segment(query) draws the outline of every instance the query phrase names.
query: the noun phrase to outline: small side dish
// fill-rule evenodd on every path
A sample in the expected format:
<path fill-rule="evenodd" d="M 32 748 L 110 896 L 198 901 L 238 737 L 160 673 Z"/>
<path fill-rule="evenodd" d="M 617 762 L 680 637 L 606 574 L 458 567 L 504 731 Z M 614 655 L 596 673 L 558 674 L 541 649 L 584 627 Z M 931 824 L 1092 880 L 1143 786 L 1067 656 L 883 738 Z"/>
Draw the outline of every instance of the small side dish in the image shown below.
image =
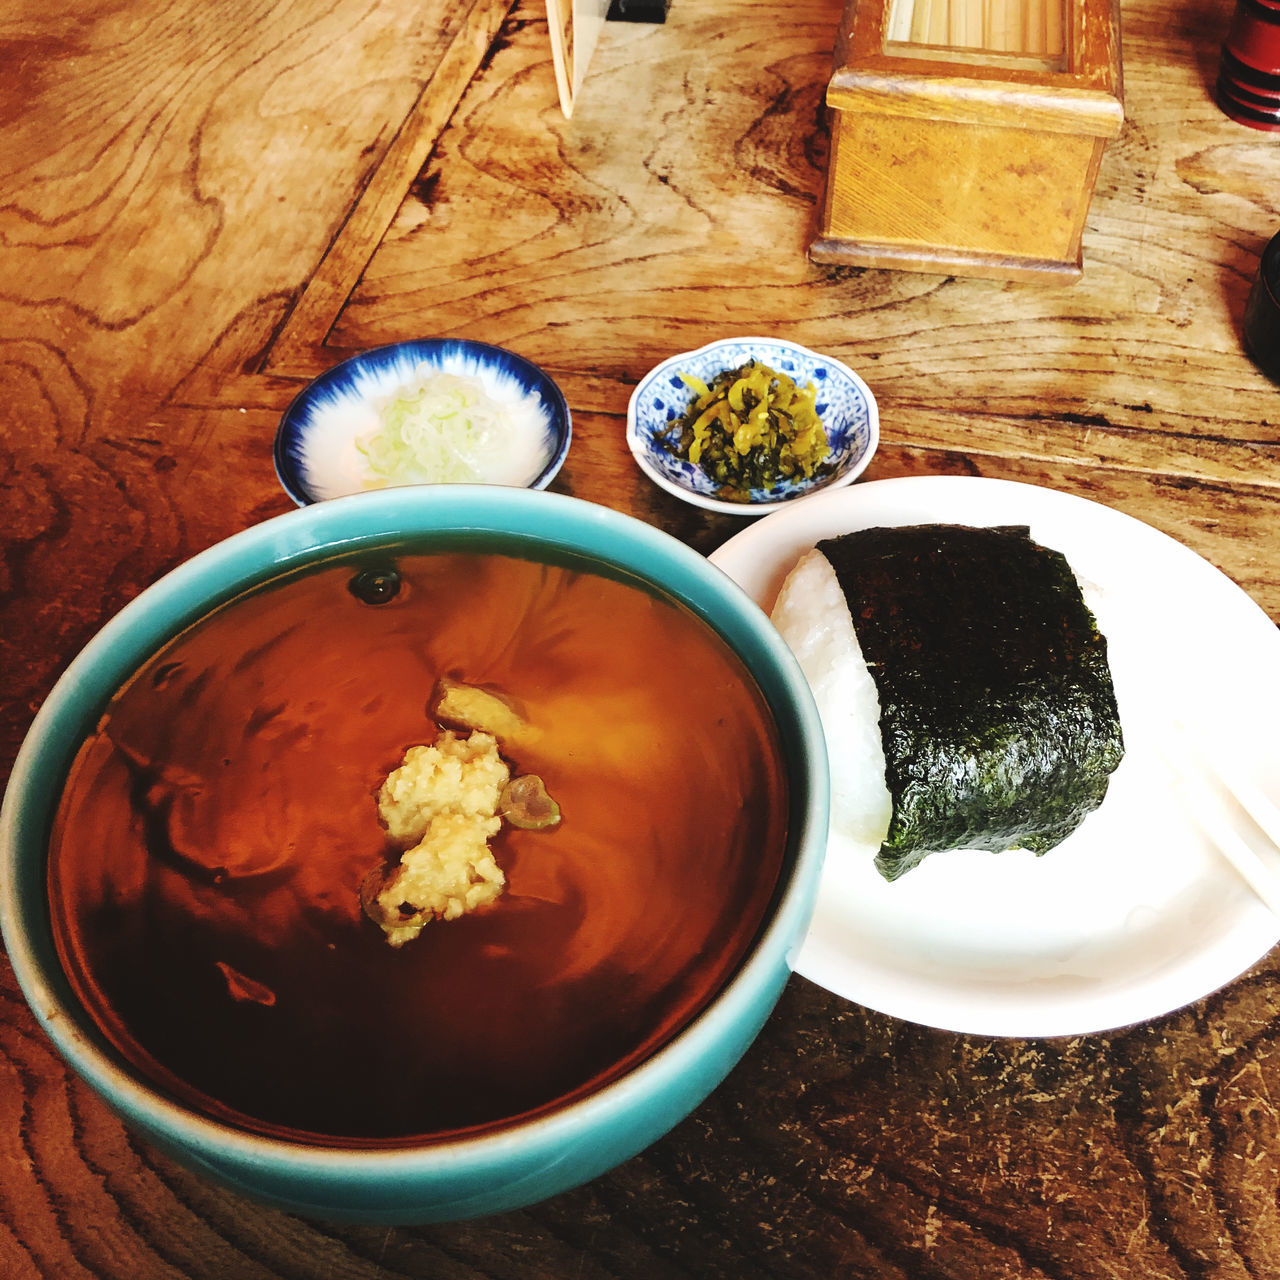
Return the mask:
<path fill-rule="evenodd" d="M 403 485 L 450 483 L 486 483 L 516 487 L 545 488 L 563 464 L 571 439 L 570 413 L 562 392 L 545 372 L 512 351 L 478 342 L 431 338 L 378 348 L 344 361 L 310 383 L 292 403 L 281 420 L 275 443 L 275 469 L 285 489 L 299 506 L 368 490 Z"/>
<path fill-rule="evenodd" d="M 854 371 L 839 361 L 781 339 L 748 337 L 721 341 L 669 358 L 646 375 L 634 390 L 628 407 L 627 440 L 638 466 L 657 485 L 685 501 L 707 509 L 752 516 L 819 489 L 849 484 L 866 468 L 878 444 L 878 413 L 872 392 Z"/>

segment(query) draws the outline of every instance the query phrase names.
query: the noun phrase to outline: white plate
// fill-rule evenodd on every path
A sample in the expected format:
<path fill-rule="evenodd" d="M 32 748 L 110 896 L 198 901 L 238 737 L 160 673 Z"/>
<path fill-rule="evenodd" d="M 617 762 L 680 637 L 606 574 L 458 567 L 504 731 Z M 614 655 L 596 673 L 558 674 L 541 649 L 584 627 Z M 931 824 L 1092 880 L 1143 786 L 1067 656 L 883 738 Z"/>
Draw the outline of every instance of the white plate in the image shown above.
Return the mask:
<path fill-rule="evenodd" d="M 968 477 L 924 477 L 880 481 L 806 498 L 740 532 L 710 557 L 768 611 L 794 560 L 818 539 L 871 526 L 935 522 L 1030 525 L 1033 538 L 1066 554 L 1078 576 L 1098 590 L 1095 612 L 1107 641 L 1127 749 L 1104 804 L 1049 854 L 958 852 L 936 854 L 892 885 L 833 832 L 815 920 L 796 963 L 796 971 L 842 996 L 885 1013 L 934 1027 L 981 1035 L 1040 1037 L 1098 1032 L 1157 1017 L 1210 993 L 1240 975 L 1280 940 L 1280 924 L 1190 820 L 1183 795 L 1157 747 L 1180 721 L 1211 751 L 1226 753 L 1273 800 L 1280 791 L 1280 631 L 1236 584 L 1181 543 L 1124 514 L 1072 495 L 1012 482 Z"/>

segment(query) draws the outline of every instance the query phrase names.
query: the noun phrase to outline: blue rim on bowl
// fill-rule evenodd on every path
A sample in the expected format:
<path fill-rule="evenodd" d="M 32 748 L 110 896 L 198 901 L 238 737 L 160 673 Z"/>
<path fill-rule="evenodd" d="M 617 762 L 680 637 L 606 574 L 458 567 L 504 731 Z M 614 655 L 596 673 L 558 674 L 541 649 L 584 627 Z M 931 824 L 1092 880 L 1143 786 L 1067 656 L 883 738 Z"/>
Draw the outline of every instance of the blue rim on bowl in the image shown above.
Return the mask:
<path fill-rule="evenodd" d="M 651 370 L 634 389 L 628 406 L 627 442 L 638 467 L 658 486 L 687 502 L 706 509 L 745 516 L 759 515 L 815 491 L 851 484 L 865 469 L 877 449 L 879 434 L 878 408 L 873 394 L 860 376 L 842 362 L 780 338 L 742 337 L 713 342 L 695 350 L 674 355 Z M 770 489 L 753 489 L 746 500 L 727 500 L 714 480 L 694 464 L 673 454 L 663 441 L 671 424 L 681 415 L 694 396 L 679 375 L 691 374 L 709 385 L 717 374 L 754 359 L 792 378 L 800 387 L 812 382 L 817 391 L 816 407 L 829 437 L 828 461 L 823 473 L 807 479 L 781 481 Z"/>
<path fill-rule="evenodd" d="M 537 365 L 508 349 L 473 340 L 438 338 L 406 341 L 375 348 L 342 361 L 309 383 L 294 399 L 280 420 L 274 443 L 275 472 L 288 495 L 300 506 L 390 484 L 369 483 L 367 465 L 356 442 L 379 428 L 379 407 L 399 390 L 428 374 L 443 373 L 478 379 L 488 395 L 507 410 L 512 430 L 511 446 L 502 449 L 501 471 L 466 477 L 472 481 L 543 490 L 562 467 L 571 443 L 571 417 L 567 401 L 555 381 Z"/>

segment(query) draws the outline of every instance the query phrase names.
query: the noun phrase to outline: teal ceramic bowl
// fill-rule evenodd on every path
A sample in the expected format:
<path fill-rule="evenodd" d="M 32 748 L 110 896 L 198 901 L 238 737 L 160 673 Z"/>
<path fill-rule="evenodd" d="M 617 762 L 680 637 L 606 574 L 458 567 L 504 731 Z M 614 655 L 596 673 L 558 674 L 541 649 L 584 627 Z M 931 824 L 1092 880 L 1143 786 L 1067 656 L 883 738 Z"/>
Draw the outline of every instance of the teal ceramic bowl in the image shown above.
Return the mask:
<path fill-rule="evenodd" d="M 179 1162 L 264 1203 L 320 1218 L 388 1223 L 417 1223 L 468 1218 L 516 1209 L 583 1183 L 636 1154 L 679 1122 L 719 1084 L 751 1043 L 780 995 L 810 918 L 826 843 L 828 784 L 822 734 L 808 685 L 764 614 L 727 576 L 674 538 L 607 509 L 555 494 L 480 486 L 443 486 L 426 490 L 391 490 L 317 504 L 261 524 L 203 552 L 140 594 L 76 658 L 40 710 L 19 753 L 0 813 L 0 926 L 17 978 L 42 1027 L 71 1066 L 125 1122 Z M 572 555 L 640 579 L 687 606 L 718 630 L 754 674 L 775 719 L 786 758 L 791 804 L 782 879 L 753 947 L 710 1005 L 661 1049 L 600 1090 L 535 1118 L 480 1135 L 397 1149 L 349 1149 L 266 1138 L 199 1115 L 148 1083 L 107 1046 L 72 993 L 55 953 L 46 894 L 46 853 L 51 824 L 69 762 L 109 698 L 144 658 L 209 609 L 268 577 L 341 553 L 453 538 L 463 534 L 527 557 Z"/>

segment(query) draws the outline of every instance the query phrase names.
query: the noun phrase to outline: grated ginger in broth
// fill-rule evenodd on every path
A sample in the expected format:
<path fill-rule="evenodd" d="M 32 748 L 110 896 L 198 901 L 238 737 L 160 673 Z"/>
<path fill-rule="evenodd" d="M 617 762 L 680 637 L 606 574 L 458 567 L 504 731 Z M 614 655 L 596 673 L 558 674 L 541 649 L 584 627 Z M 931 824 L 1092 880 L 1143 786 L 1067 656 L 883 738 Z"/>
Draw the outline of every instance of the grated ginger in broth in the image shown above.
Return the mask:
<path fill-rule="evenodd" d="M 433 920 L 451 921 L 494 902 L 506 890 L 506 875 L 495 859 L 490 843 L 505 821 L 524 830 L 547 830 L 560 824 L 560 809 L 537 775 L 512 775 L 509 764 L 500 754 L 498 737 L 487 729 L 519 730 L 525 723 L 505 699 L 488 691 L 445 678 L 438 683 L 432 702 L 459 722 L 471 721 L 467 737 L 443 727 L 432 744 L 411 746 L 379 788 L 377 799 L 379 822 L 400 853 L 397 865 L 371 868 L 360 888 L 363 912 L 381 928 L 387 941 L 396 949 L 415 938 Z"/>

